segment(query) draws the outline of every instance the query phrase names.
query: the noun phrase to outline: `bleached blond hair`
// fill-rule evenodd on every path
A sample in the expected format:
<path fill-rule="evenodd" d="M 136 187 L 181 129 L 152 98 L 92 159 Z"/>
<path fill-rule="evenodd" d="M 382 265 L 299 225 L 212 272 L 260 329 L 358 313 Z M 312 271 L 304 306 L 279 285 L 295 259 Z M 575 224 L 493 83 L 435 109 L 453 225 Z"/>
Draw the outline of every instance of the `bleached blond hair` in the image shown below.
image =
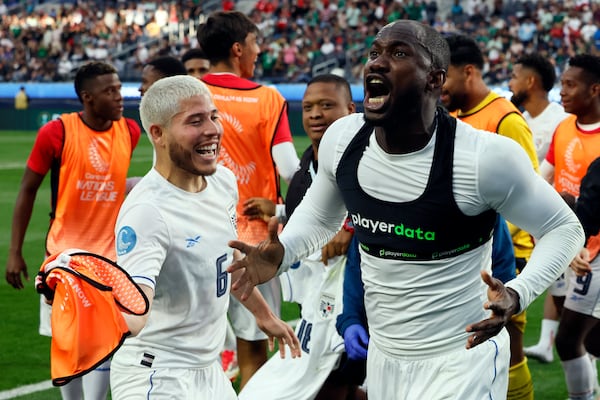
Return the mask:
<path fill-rule="evenodd" d="M 149 134 L 151 125 L 158 125 L 164 127 L 168 126 L 175 115 L 180 112 L 180 101 L 188 99 L 197 96 L 206 96 L 212 98 L 209 90 L 205 84 L 196 78 L 188 75 L 178 75 L 175 76 L 163 78 L 152 84 L 141 100 L 139 108 L 140 117 L 144 130 Z"/>

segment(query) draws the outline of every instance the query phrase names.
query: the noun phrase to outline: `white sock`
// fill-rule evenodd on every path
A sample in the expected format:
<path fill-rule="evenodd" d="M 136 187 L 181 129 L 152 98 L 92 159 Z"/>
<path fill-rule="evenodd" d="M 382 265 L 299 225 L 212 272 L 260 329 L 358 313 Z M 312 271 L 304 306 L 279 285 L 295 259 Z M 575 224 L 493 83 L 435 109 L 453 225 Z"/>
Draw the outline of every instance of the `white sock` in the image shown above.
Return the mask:
<path fill-rule="evenodd" d="M 544 348 L 552 348 L 554 344 L 554 340 L 558 329 L 559 321 L 555 320 L 547 319 L 542 319 L 540 338 L 537 346 L 541 346 Z"/>
<path fill-rule="evenodd" d="M 91 371 L 82 377 L 83 383 L 83 391 L 85 400 L 106 400 L 108 395 L 110 379 L 110 360 L 107 361 L 94 370 Z"/>
<path fill-rule="evenodd" d="M 569 398 L 573 400 L 593 400 L 593 385 L 591 384 L 592 380 L 593 370 L 590 359 L 586 353 L 582 356 L 571 360 L 561 362 L 563 367 Z"/>
<path fill-rule="evenodd" d="M 63 400 L 82 400 L 82 378 L 80 377 L 72 380 L 67 384 L 60 387 L 61 396 Z"/>
<path fill-rule="evenodd" d="M 595 390 L 599 387 L 598 382 L 598 373 L 596 360 L 598 359 L 596 357 L 589 353 L 588 354 L 589 358 L 590 358 L 592 369 L 592 373 L 591 377 L 592 381 L 591 383 L 591 387 Z M 600 393 L 596 393 L 596 394 L 600 394 Z"/>

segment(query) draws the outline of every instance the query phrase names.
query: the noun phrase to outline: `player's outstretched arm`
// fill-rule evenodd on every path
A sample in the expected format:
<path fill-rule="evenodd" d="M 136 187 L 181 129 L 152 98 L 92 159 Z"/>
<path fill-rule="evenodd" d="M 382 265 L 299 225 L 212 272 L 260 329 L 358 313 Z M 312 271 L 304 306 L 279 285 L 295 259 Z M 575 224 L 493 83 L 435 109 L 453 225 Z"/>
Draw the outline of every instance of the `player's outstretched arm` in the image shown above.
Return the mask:
<path fill-rule="evenodd" d="M 291 351 L 292 358 L 301 357 L 299 341 L 292 328 L 286 323 L 275 316 L 257 288 L 253 287 L 246 301 L 241 299 L 242 290 L 232 288 L 231 292 L 254 316 L 260 329 L 268 335 L 269 351 L 274 351 L 274 340 L 277 339 L 279 351 L 281 358 L 285 358 L 285 345 L 288 345 Z M 242 272 L 237 270 L 232 275 L 234 282 Z"/>
<path fill-rule="evenodd" d="M 238 271 L 242 271 L 232 279 L 232 291 L 236 291 L 240 290 L 240 297 L 243 302 L 248 298 L 257 284 L 263 283 L 273 278 L 277 273 L 279 266 L 283 260 L 284 250 L 283 246 L 279 240 L 277 232 L 279 224 L 277 217 L 272 217 L 269 222 L 268 227 L 269 234 L 268 238 L 257 245 L 253 246 L 237 240 L 229 242 L 229 246 L 240 251 L 245 256 L 235 261 L 228 267 L 227 271 L 231 273 Z"/>
<path fill-rule="evenodd" d="M 472 348 L 486 341 L 499 333 L 504 326 L 509 322 L 512 315 L 518 312 L 519 304 L 519 297 L 516 291 L 510 288 L 505 287 L 501 281 L 491 276 L 485 271 L 481 271 L 481 276 L 483 280 L 488 286 L 487 293 L 488 297 L 488 301 L 484 304 L 484 308 L 492 311 L 490 318 L 481 321 L 467 326 L 465 331 L 474 333 L 468 337 L 466 348 Z"/>

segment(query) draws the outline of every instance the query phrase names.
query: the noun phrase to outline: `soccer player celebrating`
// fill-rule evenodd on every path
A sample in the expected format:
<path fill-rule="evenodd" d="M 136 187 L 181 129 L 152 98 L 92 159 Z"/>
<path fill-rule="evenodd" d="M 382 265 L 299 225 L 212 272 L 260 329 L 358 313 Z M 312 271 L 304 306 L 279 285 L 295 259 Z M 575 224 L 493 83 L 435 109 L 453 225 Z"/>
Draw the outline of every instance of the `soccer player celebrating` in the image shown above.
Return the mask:
<path fill-rule="evenodd" d="M 370 338 L 367 365 L 367 384 L 369 400 L 406 399 L 506 399 L 510 350 L 506 326 L 513 314 L 521 312 L 564 271 L 583 244 L 583 231 L 576 217 L 562 199 L 533 169 L 529 157 L 514 140 L 483 132 L 451 117 L 437 105 L 450 59 L 449 45 L 435 29 L 411 20 L 399 20 L 382 28 L 369 49 L 364 78 L 365 90 L 364 115 L 354 114 L 335 121 L 324 136 L 319 149 L 319 168 L 315 180 L 279 236 L 274 218 L 269 225 L 269 238 L 256 246 L 233 240 L 230 245 L 247 255 L 229 266 L 228 271 L 244 271 L 233 287 L 250 292 L 254 285 L 287 270 L 293 263 L 320 248 L 337 231 L 347 209 L 360 244 L 361 268 Z M 523 273 L 505 284 L 491 277 L 491 236 L 497 212 L 540 239 Z"/>
<path fill-rule="evenodd" d="M 233 260 L 234 252 L 226 243 L 236 236 L 237 184 L 232 172 L 216 164 L 223 130 L 210 93 L 205 85 L 196 78 L 186 75 L 164 78 L 154 83 L 143 97 L 140 106 L 140 115 L 145 130 L 150 134 L 157 157 L 155 166 L 136 185 L 122 206 L 115 229 L 118 262 L 138 283 L 150 301 L 150 311 L 141 317 L 125 315 L 134 337 L 127 339 L 113 358 L 111 381 L 113 399 L 169 398 L 236 399 L 236 394 L 218 361 L 226 330 L 231 278 L 224 268 Z M 286 344 L 290 346 L 293 357 L 299 354 L 299 343 L 290 327 L 274 316 L 258 291 L 254 290 L 243 304 L 253 313 L 259 326 L 268 336 L 271 347 L 276 336 L 283 357 Z M 232 293 L 237 296 L 241 294 L 239 290 Z"/>

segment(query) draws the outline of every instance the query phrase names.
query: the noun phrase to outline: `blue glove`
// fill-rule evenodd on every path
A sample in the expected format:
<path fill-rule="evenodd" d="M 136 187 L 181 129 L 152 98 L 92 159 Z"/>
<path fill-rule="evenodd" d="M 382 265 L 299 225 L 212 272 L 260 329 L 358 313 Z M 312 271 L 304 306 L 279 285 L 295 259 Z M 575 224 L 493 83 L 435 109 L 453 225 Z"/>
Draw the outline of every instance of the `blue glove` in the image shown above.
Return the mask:
<path fill-rule="evenodd" d="M 345 344 L 345 349 L 349 359 L 354 360 L 366 360 L 369 340 L 369 335 L 363 326 L 359 324 L 352 324 L 346 328 L 343 335 Z"/>

